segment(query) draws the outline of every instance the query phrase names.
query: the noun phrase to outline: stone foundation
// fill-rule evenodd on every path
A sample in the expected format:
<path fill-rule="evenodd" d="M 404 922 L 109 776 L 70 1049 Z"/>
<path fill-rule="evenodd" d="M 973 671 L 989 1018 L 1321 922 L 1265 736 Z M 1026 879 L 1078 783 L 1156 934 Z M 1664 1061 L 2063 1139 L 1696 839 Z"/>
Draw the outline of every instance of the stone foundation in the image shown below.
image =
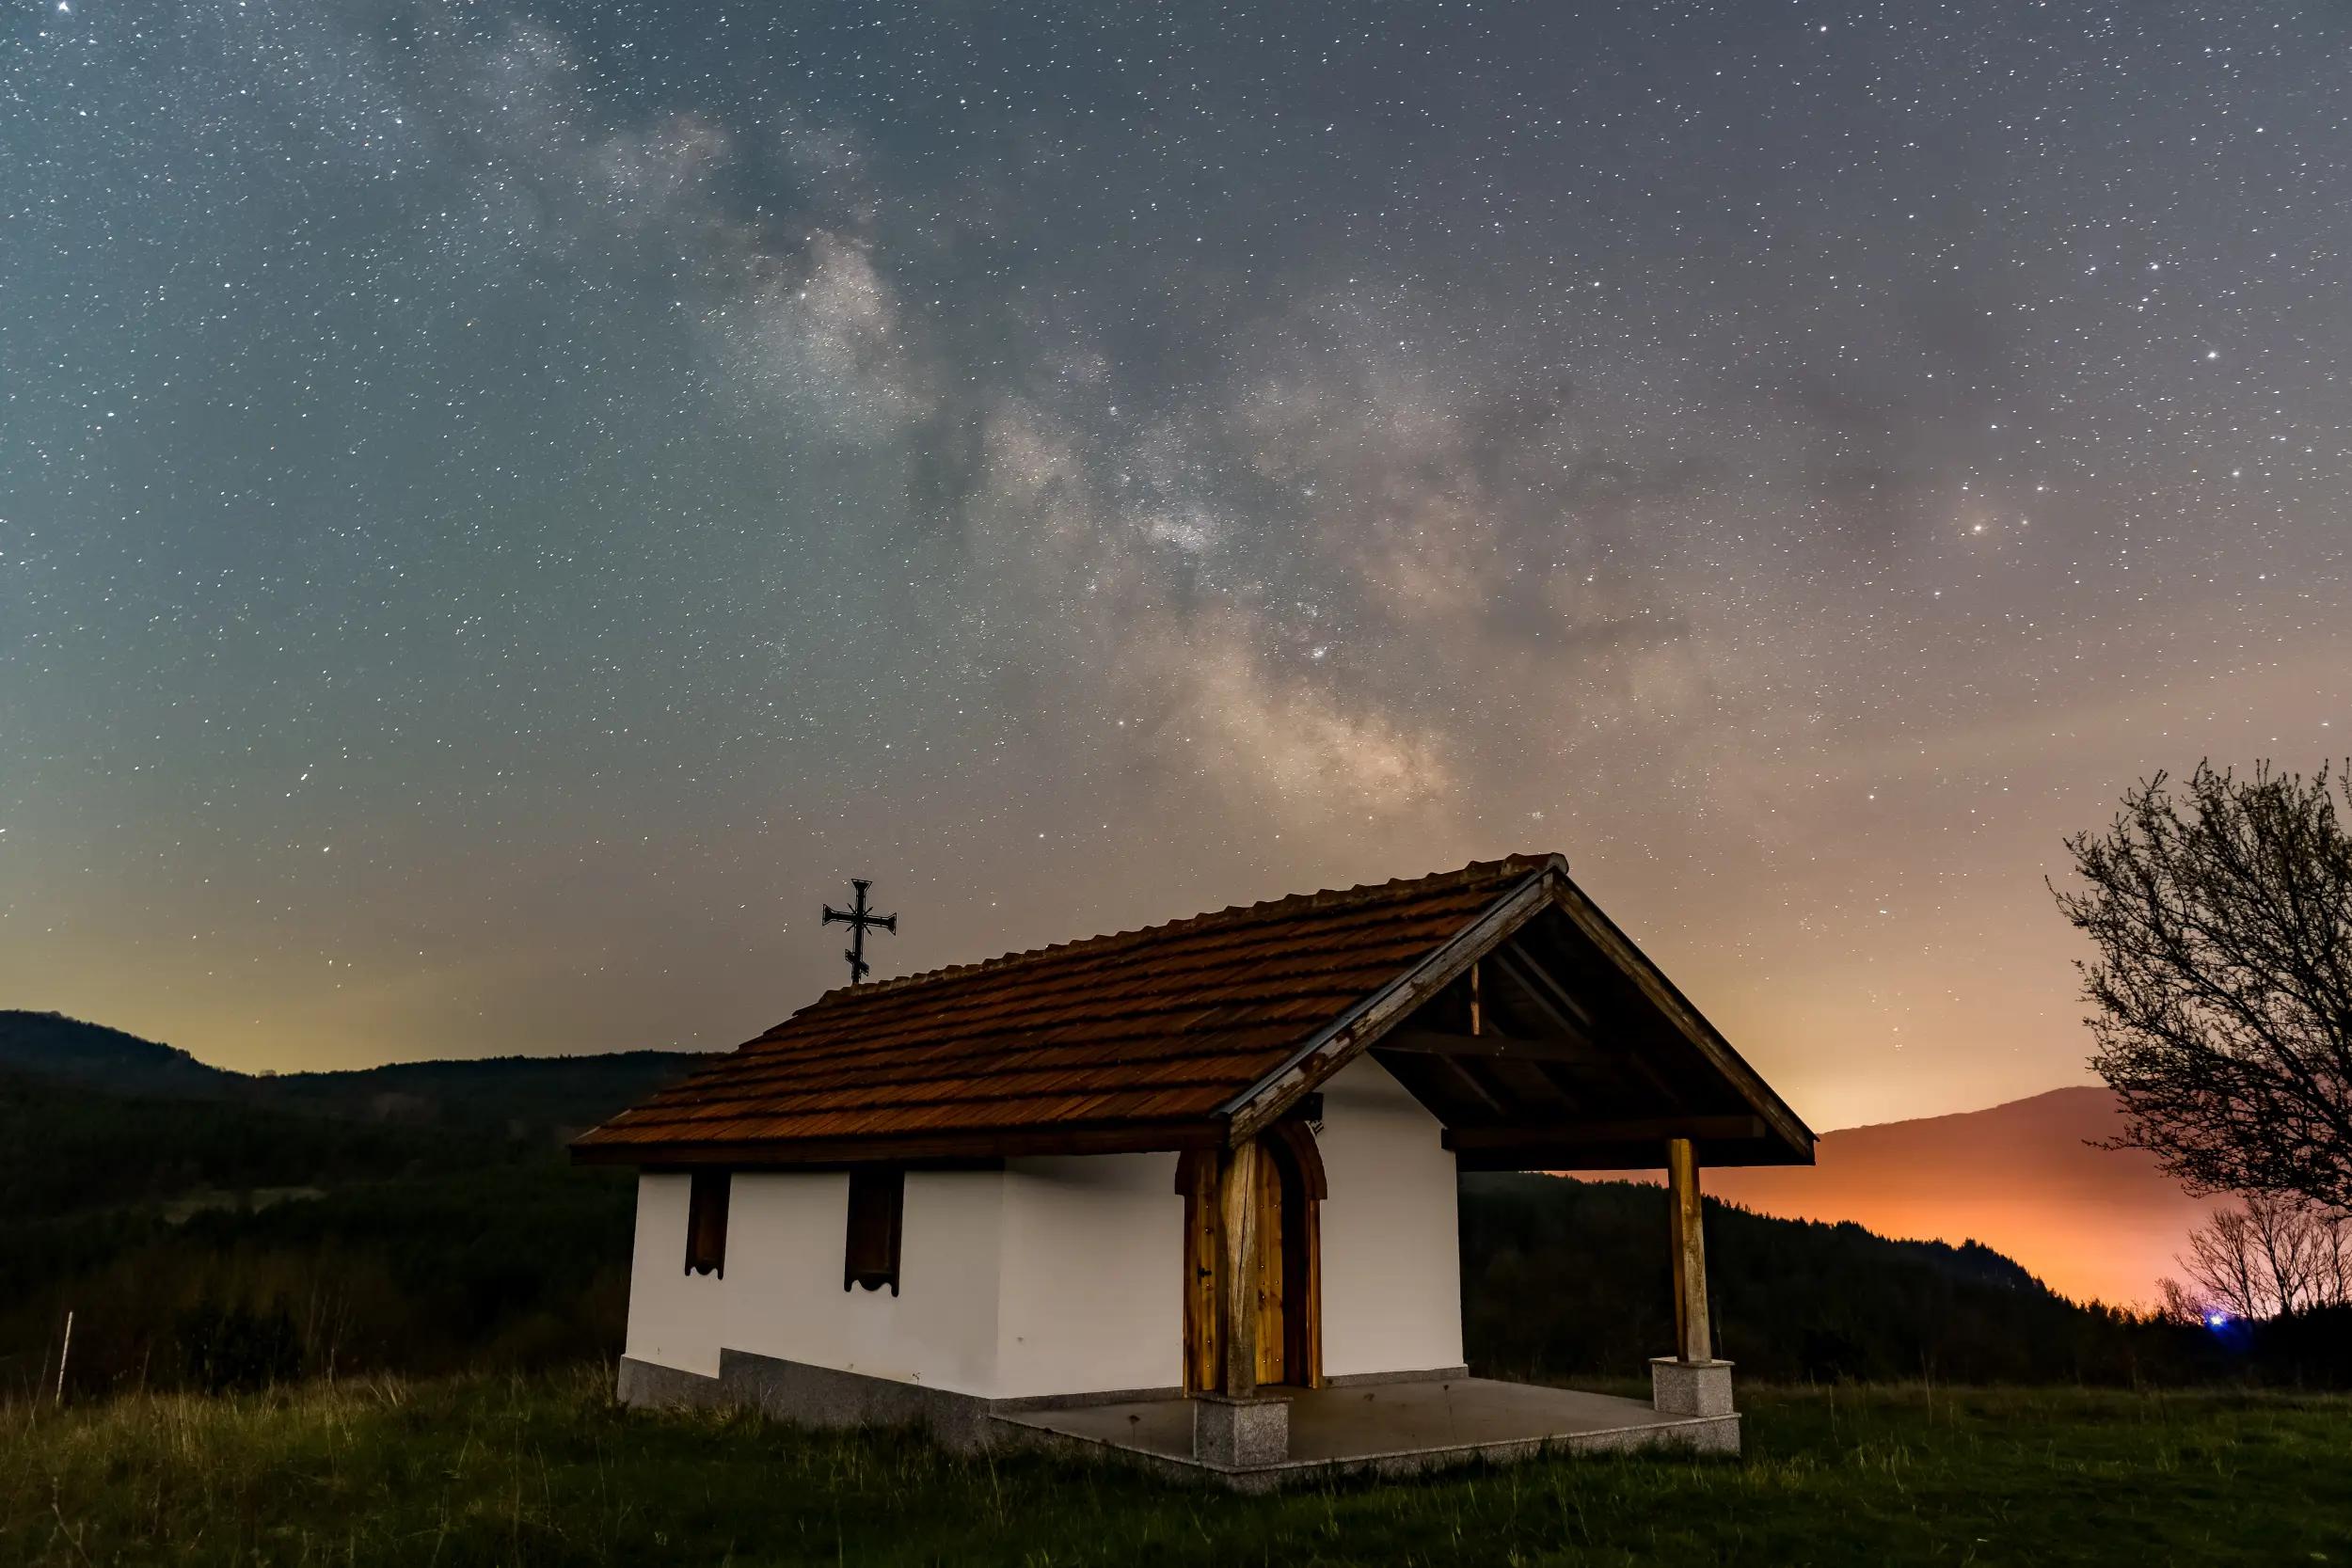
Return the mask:
<path fill-rule="evenodd" d="M 638 1407 L 661 1408 L 713 1408 L 724 1403 L 720 1378 L 623 1356 L 619 1364 L 616 1397 L 621 1403 Z"/>
<path fill-rule="evenodd" d="M 1718 1359 L 1700 1362 L 1686 1362 L 1674 1357 L 1652 1358 L 1653 1407 L 1661 1415 L 1698 1418 L 1728 1417 L 1734 1413 L 1730 1361 Z"/>
<path fill-rule="evenodd" d="M 1167 1477 L 1255 1490 L 1341 1474 L 1400 1476 L 1463 1464 L 1505 1462 L 1558 1453 L 1663 1446 L 1734 1455 L 1740 1449 L 1740 1419 L 1730 1412 L 1730 1363 L 1653 1362 L 1654 1409 L 1613 1397 L 1407 1372 L 1312 1391 L 1292 1390 L 1243 1402 L 1162 1389 L 996 1400 L 727 1350 L 714 1376 L 623 1357 L 617 1393 L 624 1403 L 646 1407 L 755 1408 L 775 1418 L 811 1427 L 913 1427 L 957 1450 L 1008 1444 L 1117 1458 Z M 1380 1383 L 1392 1392 L 1371 1398 Z"/>
<path fill-rule="evenodd" d="M 1289 1402 L 1281 1398 L 1232 1399 L 1215 1394 L 1193 1395 L 1193 1455 L 1202 1464 L 1224 1469 L 1248 1468 L 1281 1464 L 1289 1458 Z"/>
<path fill-rule="evenodd" d="M 621 1402 L 634 1406 L 755 1409 L 775 1419 L 816 1428 L 918 1427 L 949 1449 L 969 1449 L 1002 1439 L 990 1417 L 1049 1405 L 1060 1408 L 1178 1397 L 1178 1389 L 1143 1389 L 1032 1398 L 994 1399 L 723 1348 L 717 1376 L 686 1371 L 626 1356 L 620 1362 L 616 1393 Z"/>
<path fill-rule="evenodd" d="M 1216 1463 L 1201 1443 L 1209 1423 L 1240 1424 L 1251 1412 L 1212 1409 L 1198 1397 L 996 1415 L 993 1421 L 1035 1444 L 1141 1466 L 1168 1480 L 1257 1491 L 1345 1475 L 1400 1477 L 1467 1465 L 1509 1463 L 1574 1453 L 1661 1448 L 1735 1456 L 1740 1448 L 1740 1418 L 1664 1416 L 1641 1402 L 1606 1395 L 1470 1378 L 1449 1385 L 1404 1378 L 1380 1390 L 1362 1387 L 1279 1390 L 1286 1405 L 1287 1456 L 1252 1465 Z"/>

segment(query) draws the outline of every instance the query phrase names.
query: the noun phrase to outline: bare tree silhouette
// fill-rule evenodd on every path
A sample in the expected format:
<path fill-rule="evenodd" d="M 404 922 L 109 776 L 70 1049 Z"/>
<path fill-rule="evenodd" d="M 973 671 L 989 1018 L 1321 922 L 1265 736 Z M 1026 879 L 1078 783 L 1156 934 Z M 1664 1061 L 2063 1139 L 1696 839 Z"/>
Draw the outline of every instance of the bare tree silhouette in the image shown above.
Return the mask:
<path fill-rule="evenodd" d="M 2352 1212 L 2352 842 L 2338 821 L 2336 793 L 2352 808 L 2352 783 L 2324 768 L 2309 780 L 2258 764 L 2249 780 L 2201 763 L 2176 793 L 2161 772 L 2130 791 L 2109 830 L 2066 840 L 2083 886 L 2053 892 L 2065 917 L 2093 942 L 2098 957 L 2080 967 L 2098 1049 L 2090 1063 L 2122 1101 L 2127 1125 L 2115 1146 L 2150 1148 L 2192 1192 L 2296 1195 L 2339 1213 Z"/>
<path fill-rule="evenodd" d="M 2280 1195 L 2255 1195 L 2235 1207 L 2218 1210 L 2190 1235 L 2190 1251 L 2178 1259 L 2188 1277 L 2187 1285 L 2169 1278 L 2159 1283 L 2167 1315 L 2180 1320 L 2208 1319 L 2215 1310 L 2244 1319 L 2272 1319 L 2323 1307 L 2352 1305 L 2352 1219 L 2329 1212 L 2305 1198 Z"/>

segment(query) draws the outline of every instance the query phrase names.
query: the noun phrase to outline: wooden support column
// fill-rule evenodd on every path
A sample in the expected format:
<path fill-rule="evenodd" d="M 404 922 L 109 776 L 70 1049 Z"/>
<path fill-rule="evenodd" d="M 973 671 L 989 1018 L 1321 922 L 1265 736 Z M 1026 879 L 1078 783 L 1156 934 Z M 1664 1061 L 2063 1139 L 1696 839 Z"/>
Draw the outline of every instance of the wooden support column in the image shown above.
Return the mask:
<path fill-rule="evenodd" d="M 1709 1322 L 1698 1168 L 1692 1141 L 1685 1136 L 1667 1139 L 1667 1171 L 1670 1204 L 1677 1357 L 1686 1364 L 1713 1360 Z"/>
<path fill-rule="evenodd" d="M 1259 1302 L 1258 1162 L 1263 1157 L 1255 1139 L 1219 1152 L 1217 1173 L 1220 1255 L 1218 1284 L 1222 1361 L 1219 1392 L 1231 1399 L 1250 1399 L 1257 1393 Z"/>

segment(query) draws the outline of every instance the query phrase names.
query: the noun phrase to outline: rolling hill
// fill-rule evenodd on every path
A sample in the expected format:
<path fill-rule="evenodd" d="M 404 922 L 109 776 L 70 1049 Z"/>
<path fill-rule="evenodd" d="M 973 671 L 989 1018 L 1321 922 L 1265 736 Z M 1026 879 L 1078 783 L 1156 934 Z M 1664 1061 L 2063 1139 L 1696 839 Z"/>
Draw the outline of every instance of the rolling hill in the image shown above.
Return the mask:
<path fill-rule="evenodd" d="M 1982 1243 L 2021 1262 L 2054 1290 L 2075 1298 L 2124 1305 L 2150 1303 L 2160 1276 L 2181 1273 L 2173 1259 L 2214 1201 L 2187 1197 L 2145 1151 L 2103 1149 L 2090 1146 L 2121 1131 L 2121 1110 L 2104 1086 L 2068 1087 L 1982 1110 L 1836 1131 L 1820 1137 L 1817 1166 L 1712 1170 L 1704 1177 L 1708 1194 L 1773 1216 L 1854 1222 L 1881 1235 Z"/>
<path fill-rule="evenodd" d="M 0 1010 L 0 1070 L 86 1085 L 112 1095 L 201 1101 L 225 1101 L 304 1115 L 560 1142 L 605 1118 L 707 1058 L 694 1053 L 660 1050 L 550 1057 L 515 1056 L 398 1063 L 357 1070 L 253 1075 L 208 1066 L 177 1048 L 52 1012 Z"/>

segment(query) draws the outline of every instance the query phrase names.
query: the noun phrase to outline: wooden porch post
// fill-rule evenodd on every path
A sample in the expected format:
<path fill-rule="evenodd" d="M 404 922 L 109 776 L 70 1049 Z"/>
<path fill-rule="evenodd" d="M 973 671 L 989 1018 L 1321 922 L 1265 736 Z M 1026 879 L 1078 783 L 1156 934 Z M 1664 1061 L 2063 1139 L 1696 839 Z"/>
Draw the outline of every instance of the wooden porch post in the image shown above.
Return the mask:
<path fill-rule="evenodd" d="M 1667 1139 L 1667 1168 L 1672 1235 L 1677 1358 L 1686 1364 L 1712 1361 L 1700 1190 L 1694 1148 L 1691 1138 Z"/>
<path fill-rule="evenodd" d="M 1259 1308 L 1258 1291 L 1257 1163 L 1263 1156 L 1254 1138 L 1235 1148 L 1220 1150 L 1217 1166 L 1217 1198 L 1220 1223 L 1219 1299 L 1222 1361 L 1219 1392 L 1231 1399 L 1251 1399 L 1257 1392 Z"/>

